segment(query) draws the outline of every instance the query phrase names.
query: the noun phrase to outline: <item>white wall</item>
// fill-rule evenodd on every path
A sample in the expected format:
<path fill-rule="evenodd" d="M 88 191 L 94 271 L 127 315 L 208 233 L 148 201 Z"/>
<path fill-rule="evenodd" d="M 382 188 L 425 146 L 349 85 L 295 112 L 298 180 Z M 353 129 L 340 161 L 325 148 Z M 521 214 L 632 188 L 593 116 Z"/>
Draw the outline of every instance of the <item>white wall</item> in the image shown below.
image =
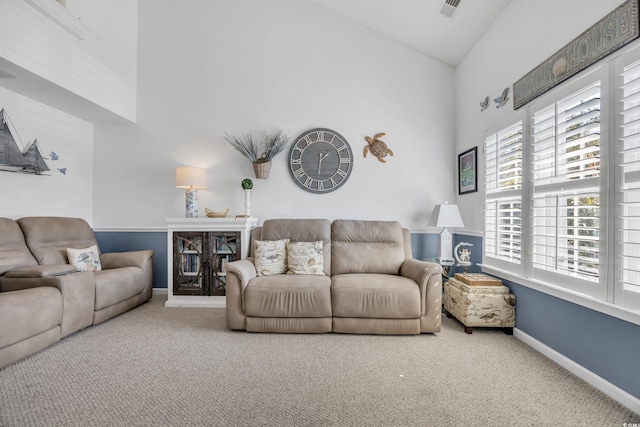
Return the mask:
<path fill-rule="evenodd" d="M 66 216 L 81 217 L 91 223 L 93 214 L 93 125 L 87 122 L 7 90 L 0 88 L 0 109 L 4 108 L 25 149 L 36 139 L 51 171 L 39 175 L 0 171 L 0 216 L 15 219 L 26 216 Z M 53 150 L 60 158 L 54 161 L 48 155 Z M 66 175 L 59 171 L 66 167 Z"/>
<path fill-rule="evenodd" d="M 478 146 L 479 175 L 478 180 L 479 192 L 456 196 L 467 229 L 481 231 L 483 227 L 483 152 L 483 132 L 506 121 L 513 113 L 513 83 L 523 76 L 622 3 L 622 0 L 513 0 L 485 35 L 456 69 L 456 149 L 458 154 L 474 146 Z M 500 109 L 496 109 L 493 101 L 505 87 L 509 87 L 509 103 Z M 490 108 L 481 113 L 479 104 L 489 94 L 491 101 Z"/>
<path fill-rule="evenodd" d="M 97 227 L 164 226 L 164 218 L 184 216 L 184 191 L 173 187 L 176 166 L 193 165 L 206 168 L 209 188 L 199 191 L 200 210 L 231 208 L 231 216 L 244 212 L 244 197 L 239 183 L 246 177 L 254 178 L 251 209 L 258 218 L 293 217 L 347 218 L 397 220 L 413 230 L 424 230 L 434 204 L 455 198 L 454 143 L 454 73 L 453 69 L 309 3 L 293 0 L 188 1 L 140 0 L 139 5 L 138 106 L 137 125 L 96 126 L 94 219 Z M 255 180 L 251 164 L 220 137 L 225 130 L 233 134 L 282 128 L 296 135 L 315 127 L 328 127 L 346 136 L 354 153 L 355 165 L 349 181 L 337 191 L 323 195 L 309 194 L 295 185 L 286 168 L 286 153 L 276 157 L 268 180 Z M 394 152 L 385 165 L 373 157 L 363 158 L 364 137 L 386 131 L 385 141 Z"/>
<path fill-rule="evenodd" d="M 80 111 L 91 108 L 91 116 L 135 120 L 136 107 L 137 51 L 137 2 L 129 0 L 67 0 L 68 9 L 98 35 L 97 39 L 79 40 L 46 17 L 27 2 L 20 0 L 0 0 L 0 69 L 0 101 L 0 107 L 5 109 L 26 149 L 36 138 L 44 156 L 55 150 L 60 160 L 48 160 L 50 171 L 40 176 L 0 171 L 0 216 L 14 218 L 35 215 L 77 216 L 93 223 L 93 124 L 62 111 Z M 66 175 L 59 171 L 66 167 Z"/>
<path fill-rule="evenodd" d="M 0 58 L 41 78 L 37 83 L 43 87 L 36 88 L 20 86 L 33 97 L 41 97 L 44 102 L 48 101 L 46 91 L 56 91 L 61 88 L 131 121 L 135 121 L 136 108 L 137 46 L 137 0 L 67 0 L 67 8 L 99 37 L 80 41 L 23 0 L 0 0 Z M 27 85 L 34 83 L 26 81 Z"/>

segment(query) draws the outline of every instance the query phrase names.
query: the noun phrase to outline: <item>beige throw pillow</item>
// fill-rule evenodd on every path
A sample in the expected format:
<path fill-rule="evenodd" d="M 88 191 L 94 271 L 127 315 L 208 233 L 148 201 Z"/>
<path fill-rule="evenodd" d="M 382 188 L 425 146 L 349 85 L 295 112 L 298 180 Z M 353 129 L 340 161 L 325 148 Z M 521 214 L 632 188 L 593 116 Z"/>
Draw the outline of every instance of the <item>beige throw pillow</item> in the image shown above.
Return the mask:
<path fill-rule="evenodd" d="M 69 263 L 77 267 L 79 271 L 101 271 L 101 265 L 97 246 L 94 245 L 87 248 L 80 249 L 72 248 L 67 248 L 67 254 Z"/>
<path fill-rule="evenodd" d="M 288 270 L 287 274 L 299 274 L 320 275 L 324 275 L 323 268 L 323 241 L 315 242 L 290 242 L 286 244 L 287 250 L 288 266 Z"/>
<path fill-rule="evenodd" d="M 262 276 L 278 274 L 283 274 L 287 272 L 287 266 L 286 243 L 289 240 L 279 240 L 275 241 L 255 241 L 254 246 L 255 264 L 258 276 Z"/>

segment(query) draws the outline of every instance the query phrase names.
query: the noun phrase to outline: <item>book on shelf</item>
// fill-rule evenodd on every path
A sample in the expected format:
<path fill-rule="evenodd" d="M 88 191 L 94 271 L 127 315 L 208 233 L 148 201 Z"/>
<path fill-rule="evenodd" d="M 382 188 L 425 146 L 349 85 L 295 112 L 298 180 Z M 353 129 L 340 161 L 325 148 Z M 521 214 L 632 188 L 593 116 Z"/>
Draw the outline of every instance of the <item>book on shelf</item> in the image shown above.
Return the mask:
<path fill-rule="evenodd" d="M 197 254 L 182 254 L 182 271 L 186 273 L 195 273 L 199 272 L 200 268 L 200 256 Z"/>
<path fill-rule="evenodd" d="M 229 254 L 225 255 L 219 255 L 218 257 L 217 270 L 218 275 L 226 275 L 226 268 L 228 263 L 234 261 L 235 259 L 234 255 L 232 254 Z"/>

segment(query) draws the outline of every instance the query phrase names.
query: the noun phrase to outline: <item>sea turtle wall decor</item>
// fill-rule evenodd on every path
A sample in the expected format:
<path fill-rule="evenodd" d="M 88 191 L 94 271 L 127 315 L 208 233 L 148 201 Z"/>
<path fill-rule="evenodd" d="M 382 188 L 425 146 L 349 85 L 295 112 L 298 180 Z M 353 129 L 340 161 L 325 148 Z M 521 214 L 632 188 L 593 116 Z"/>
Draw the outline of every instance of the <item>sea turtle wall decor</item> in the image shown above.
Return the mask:
<path fill-rule="evenodd" d="M 379 139 L 387 134 L 383 133 L 377 133 L 373 137 L 366 136 L 365 139 L 368 144 L 364 148 L 364 157 L 366 158 L 368 152 L 370 152 L 377 157 L 379 161 L 385 163 L 386 161 L 382 158 L 389 154 L 393 157 L 393 152 L 387 147 L 386 143 Z"/>

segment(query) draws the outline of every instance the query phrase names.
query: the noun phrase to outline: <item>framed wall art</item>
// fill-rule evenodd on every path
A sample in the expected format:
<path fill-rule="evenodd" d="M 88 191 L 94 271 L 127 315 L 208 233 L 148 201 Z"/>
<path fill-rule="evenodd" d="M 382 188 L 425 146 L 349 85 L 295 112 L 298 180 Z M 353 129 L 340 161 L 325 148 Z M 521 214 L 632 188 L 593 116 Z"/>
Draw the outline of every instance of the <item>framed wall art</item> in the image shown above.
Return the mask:
<path fill-rule="evenodd" d="M 474 147 L 458 155 L 458 186 L 460 195 L 477 191 L 477 147 Z"/>

